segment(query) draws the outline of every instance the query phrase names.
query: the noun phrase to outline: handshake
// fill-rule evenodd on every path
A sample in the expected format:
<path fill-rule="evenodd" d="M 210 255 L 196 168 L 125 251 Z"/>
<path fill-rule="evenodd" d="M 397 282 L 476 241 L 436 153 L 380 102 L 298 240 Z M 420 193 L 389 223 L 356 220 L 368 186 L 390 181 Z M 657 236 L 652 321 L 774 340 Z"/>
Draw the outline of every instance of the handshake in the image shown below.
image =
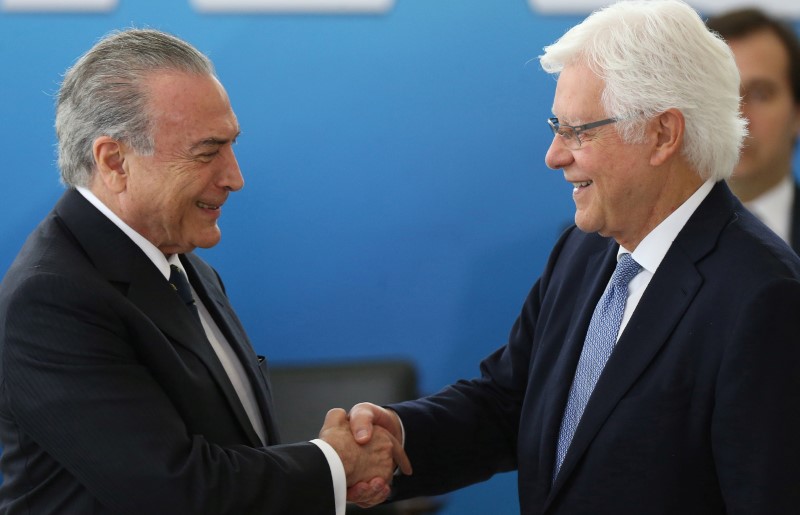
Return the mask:
<path fill-rule="evenodd" d="M 348 414 L 341 408 L 329 410 L 319 434 L 319 438 L 331 445 L 339 456 L 344 466 L 347 483 L 347 500 L 363 508 L 371 507 L 382 502 L 389 496 L 391 481 L 397 468 L 406 476 L 412 473 L 410 462 L 402 446 L 402 428 L 398 416 L 393 412 L 370 403 L 360 403 L 353 407 Z"/>

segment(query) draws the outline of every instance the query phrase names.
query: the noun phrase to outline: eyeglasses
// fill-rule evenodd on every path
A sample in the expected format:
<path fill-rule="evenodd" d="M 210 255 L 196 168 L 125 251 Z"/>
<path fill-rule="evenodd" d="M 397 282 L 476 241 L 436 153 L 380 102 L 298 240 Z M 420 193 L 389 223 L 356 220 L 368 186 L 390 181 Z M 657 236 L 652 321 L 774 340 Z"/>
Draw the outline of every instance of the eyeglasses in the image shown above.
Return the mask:
<path fill-rule="evenodd" d="M 556 117 L 548 118 L 548 124 L 554 135 L 560 136 L 567 147 L 572 150 L 578 150 L 581 146 L 580 134 L 590 129 L 618 122 L 618 118 L 610 118 L 581 125 L 577 126 L 562 125 Z"/>

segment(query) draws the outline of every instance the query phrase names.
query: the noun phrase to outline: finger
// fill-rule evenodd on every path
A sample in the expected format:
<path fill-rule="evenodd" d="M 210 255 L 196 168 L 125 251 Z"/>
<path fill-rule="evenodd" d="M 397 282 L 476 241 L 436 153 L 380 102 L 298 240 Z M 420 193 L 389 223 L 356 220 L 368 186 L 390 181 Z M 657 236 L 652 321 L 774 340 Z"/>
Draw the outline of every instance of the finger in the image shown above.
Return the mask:
<path fill-rule="evenodd" d="M 347 494 L 346 498 L 348 502 L 360 503 L 365 501 L 368 499 L 368 495 L 369 487 L 368 483 L 362 481 L 355 484 L 347 488 Z"/>
<path fill-rule="evenodd" d="M 366 483 L 360 483 L 349 488 L 347 492 L 347 501 L 354 503 L 363 508 L 368 508 L 384 502 L 388 498 L 390 491 L 390 487 L 383 482 L 381 487 L 374 489 Z"/>
<path fill-rule="evenodd" d="M 375 414 L 380 408 L 374 405 L 367 403 L 361 403 L 354 406 L 350 411 L 349 416 L 351 431 L 357 443 L 364 444 L 370 441 L 372 437 L 373 425 L 373 421 L 375 418 Z"/>
<path fill-rule="evenodd" d="M 394 462 L 396 463 L 404 475 L 412 475 L 412 467 L 409 459 L 401 443 L 390 433 L 388 435 L 392 443 L 392 453 Z"/>
<path fill-rule="evenodd" d="M 348 489 L 347 501 L 354 503 L 362 508 L 368 508 L 384 502 L 388 497 L 390 493 L 390 487 L 382 478 L 374 478 L 367 483 L 361 482 Z"/>

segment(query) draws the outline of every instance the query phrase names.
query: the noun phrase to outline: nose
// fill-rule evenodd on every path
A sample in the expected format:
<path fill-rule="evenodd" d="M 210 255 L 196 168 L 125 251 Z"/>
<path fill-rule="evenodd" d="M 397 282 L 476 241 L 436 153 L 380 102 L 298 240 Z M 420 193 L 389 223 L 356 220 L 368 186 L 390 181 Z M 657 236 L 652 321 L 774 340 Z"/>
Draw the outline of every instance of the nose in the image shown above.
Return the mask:
<path fill-rule="evenodd" d="M 574 159 L 572 152 L 567 148 L 559 136 L 554 135 L 553 139 L 545 156 L 545 162 L 547 167 L 554 170 L 561 169 L 570 164 Z"/>
<path fill-rule="evenodd" d="M 243 188 L 244 184 L 244 179 L 238 164 L 238 161 L 233 150 L 232 146 L 228 146 L 225 152 L 225 159 L 222 165 L 222 172 L 221 170 L 219 185 L 225 189 L 232 191 L 237 191 Z"/>

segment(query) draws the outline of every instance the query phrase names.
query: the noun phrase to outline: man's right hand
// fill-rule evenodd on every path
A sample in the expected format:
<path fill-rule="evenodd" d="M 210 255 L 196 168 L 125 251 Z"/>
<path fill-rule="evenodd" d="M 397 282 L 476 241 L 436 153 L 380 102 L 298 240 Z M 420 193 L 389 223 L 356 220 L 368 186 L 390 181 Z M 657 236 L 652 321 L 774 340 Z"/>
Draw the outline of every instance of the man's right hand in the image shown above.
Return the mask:
<path fill-rule="evenodd" d="M 397 441 L 402 442 L 403 437 L 401 424 L 399 418 L 395 412 L 370 403 L 358 403 L 350 410 L 349 415 L 350 427 L 356 441 L 360 444 L 366 444 L 371 440 L 375 427 L 383 428 L 391 434 Z M 409 472 L 402 471 L 406 474 L 411 474 Z"/>
<path fill-rule="evenodd" d="M 398 417 L 394 412 L 370 403 L 360 403 L 353 407 L 349 413 L 350 429 L 357 443 L 361 445 L 368 445 L 374 437 L 386 431 L 396 442 L 402 442 L 403 437 L 401 424 Z M 360 482 L 348 488 L 347 500 L 363 508 L 367 508 L 383 502 L 389 494 L 388 485 L 383 485 L 377 478 L 367 483 Z M 411 475 L 411 468 L 407 456 L 403 453 L 407 468 L 399 461 L 400 470 L 403 474 Z M 385 486 L 385 494 L 381 488 Z"/>
<path fill-rule="evenodd" d="M 384 497 L 388 496 L 388 487 L 391 483 L 395 468 L 399 467 L 404 474 L 411 474 L 411 466 L 399 440 L 388 431 L 378 426 L 370 431 L 370 437 L 358 443 L 354 438 L 346 412 L 337 408 L 329 411 L 319 435 L 320 438 L 332 446 L 342 461 L 346 475 L 348 488 L 360 483 L 368 485 L 371 491 L 386 491 Z"/>

